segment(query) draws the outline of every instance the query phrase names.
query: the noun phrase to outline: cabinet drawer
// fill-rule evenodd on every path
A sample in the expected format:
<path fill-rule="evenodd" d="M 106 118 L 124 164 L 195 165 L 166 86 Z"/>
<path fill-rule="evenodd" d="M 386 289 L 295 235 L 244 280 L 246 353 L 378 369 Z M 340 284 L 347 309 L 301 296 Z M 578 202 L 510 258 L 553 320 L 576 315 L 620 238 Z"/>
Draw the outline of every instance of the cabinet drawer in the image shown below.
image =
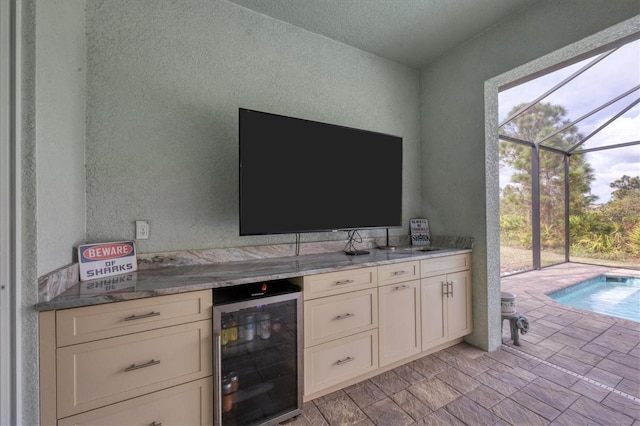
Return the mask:
<path fill-rule="evenodd" d="M 56 311 L 56 320 L 57 344 L 58 347 L 128 334 L 189 322 L 211 318 L 212 293 L 209 289 L 204 291 L 191 292 L 92 306 Z"/>
<path fill-rule="evenodd" d="M 471 268 L 471 257 L 469 253 L 465 254 L 446 256 L 422 260 L 420 263 L 421 278 L 439 275 L 445 273 L 467 270 Z"/>
<path fill-rule="evenodd" d="M 304 300 L 308 300 L 316 298 L 340 294 L 353 291 L 376 287 L 377 285 L 377 267 L 363 268 L 315 275 L 305 276 L 303 280 L 303 294 Z"/>
<path fill-rule="evenodd" d="M 213 425 L 213 405 L 212 378 L 207 378 L 146 395 L 63 419 L 58 422 L 58 426 L 93 425 L 97 426 L 108 425 L 149 425 L 153 424 L 176 425 Z"/>
<path fill-rule="evenodd" d="M 57 402 L 59 418 L 118 402 L 144 394 L 212 375 L 212 356 L 211 321 L 205 320 L 181 325 L 61 348 L 57 352 Z"/>
<path fill-rule="evenodd" d="M 304 319 L 305 347 L 308 347 L 377 327 L 378 313 L 377 288 L 312 300 L 304 302 Z"/>
<path fill-rule="evenodd" d="M 420 276 L 420 263 L 416 261 L 414 262 L 406 262 L 382 266 L 378 267 L 378 282 L 379 286 L 418 279 Z"/>
<path fill-rule="evenodd" d="M 310 348 L 304 350 L 305 390 L 305 395 L 310 395 L 331 386 L 376 369 L 378 365 L 378 345 L 377 330 L 372 330 L 352 336 Z"/>

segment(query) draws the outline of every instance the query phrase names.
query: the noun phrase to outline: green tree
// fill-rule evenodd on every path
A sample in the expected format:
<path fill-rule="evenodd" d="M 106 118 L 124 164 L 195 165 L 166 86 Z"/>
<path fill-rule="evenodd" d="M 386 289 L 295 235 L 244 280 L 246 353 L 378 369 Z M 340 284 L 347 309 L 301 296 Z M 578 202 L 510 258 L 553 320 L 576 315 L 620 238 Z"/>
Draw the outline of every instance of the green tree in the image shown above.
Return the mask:
<path fill-rule="evenodd" d="M 540 215 L 541 221 L 546 230 L 545 245 L 558 246 L 563 245 L 564 227 L 564 155 L 540 149 L 539 154 Z M 531 163 L 532 147 L 512 142 L 502 141 L 500 145 L 499 157 L 501 167 L 508 167 L 513 170 L 510 183 L 503 188 L 501 195 L 501 215 L 514 215 L 525 217 L 527 221 L 526 226 L 530 229 L 532 190 Z M 567 112 L 564 107 L 547 103 L 538 103 L 524 113 L 505 125 L 501 133 L 521 140 L 535 143 L 543 139 L 565 126 L 568 122 L 566 118 Z M 597 197 L 591 194 L 590 186 L 594 179 L 593 169 L 581 154 L 570 157 L 569 180 L 569 199 L 570 211 L 575 214 L 584 211 Z M 579 142 L 582 137 L 575 125 L 544 141 L 545 145 L 565 150 Z M 513 108 L 509 115 L 521 109 L 526 104 L 522 104 Z"/>
<path fill-rule="evenodd" d="M 613 200 L 620 200 L 624 198 L 631 197 L 640 197 L 640 176 L 631 177 L 624 174 L 620 179 L 615 180 L 614 182 L 610 183 L 610 187 L 616 189 L 611 193 Z"/>
<path fill-rule="evenodd" d="M 614 189 L 611 200 L 599 209 L 600 213 L 609 220 L 619 226 L 622 237 L 618 245 L 619 251 L 628 253 L 632 256 L 638 256 L 640 253 L 640 176 L 632 177 L 625 175 L 616 180 L 609 185 Z"/>

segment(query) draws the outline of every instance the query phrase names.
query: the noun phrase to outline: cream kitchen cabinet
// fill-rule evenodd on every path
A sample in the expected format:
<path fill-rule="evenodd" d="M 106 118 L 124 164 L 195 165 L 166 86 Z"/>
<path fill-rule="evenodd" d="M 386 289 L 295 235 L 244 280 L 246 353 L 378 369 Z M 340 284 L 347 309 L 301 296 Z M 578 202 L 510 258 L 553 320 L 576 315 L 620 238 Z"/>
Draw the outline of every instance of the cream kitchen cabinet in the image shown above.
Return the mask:
<path fill-rule="evenodd" d="M 305 399 L 310 399 L 329 388 L 369 372 L 374 371 L 378 368 L 378 313 L 377 266 L 351 270 L 306 276 L 299 279 L 297 283 L 302 285 L 304 298 L 304 393 Z"/>
<path fill-rule="evenodd" d="M 471 332 L 471 279 L 469 254 L 456 254 L 415 261 L 410 261 L 302 277 L 295 281 L 303 287 L 305 340 L 304 357 L 304 399 L 309 400 L 349 385 L 418 358 L 424 353 L 444 348 Z"/>
<path fill-rule="evenodd" d="M 65 309 L 44 310 L 39 313 L 40 353 L 40 418 L 43 425 L 129 424 L 211 424 L 214 414 L 212 391 L 212 293 L 211 289 Z M 377 264 L 373 259 L 360 267 L 349 265 L 352 269 L 328 268 L 331 272 L 307 275 L 303 272 L 289 280 L 303 288 L 303 313 L 304 341 L 299 350 L 302 354 L 304 368 L 303 399 L 307 401 L 356 383 L 459 342 L 472 331 L 470 253 L 436 253 L 422 259 L 408 255 L 405 260 L 384 258 Z"/>
<path fill-rule="evenodd" d="M 379 332 L 379 365 L 382 367 L 392 363 L 412 356 L 421 352 L 421 321 L 419 265 L 417 261 L 382 266 L 378 268 L 379 283 L 378 292 Z"/>
<path fill-rule="evenodd" d="M 212 378 L 208 377 L 139 397 L 62 419 L 58 421 L 58 426 L 90 426 L 137 425 L 209 425 L 213 424 L 212 412 L 213 390 Z"/>
<path fill-rule="evenodd" d="M 437 346 L 466 335 L 472 332 L 472 311 L 471 288 L 470 254 L 462 254 L 421 261 L 421 290 L 422 330 L 422 350 L 425 351 Z"/>
<path fill-rule="evenodd" d="M 205 395 L 210 395 L 212 370 L 212 296 L 210 290 L 205 290 L 101 305 L 40 313 L 41 395 L 41 424 L 97 424 L 114 421 L 120 424 L 135 424 L 142 419 L 149 420 L 147 424 L 197 420 L 209 423 L 212 416 L 213 400 Z M 150 419 L 142 414 L 150 407 L 163 407 Z M 187 405 L 198 412 L 189 414 L 184 411 Z"/>
<path fill-rule="evenodd" d="M 348 292 L 373 288 L 377 287 L 377 267 L 368 267 L 355 269 L 314 275 L 309 275 L 293 281 L 302 286 L 303 290 L 304 301 L 317 298 L 341 294 Z"/>
<path fill-rule="evenodd" d="M 378 347 L 377 330 L 374 329 L 316 346 L 305 348 L 304 377 L 304 393 L 306 398 L 313 398 L 315 394 L 333 386 L 378 369 Z"/>
<path fill-rule="evenodd" d="M 377 289 L 374 288 L 333 296 L 310 300 L 304 304 L 304 328 L 305 348 L 328 342 L 360 332 L 369 330 L 377 326 L 376 306 L 378 298 Z"/>

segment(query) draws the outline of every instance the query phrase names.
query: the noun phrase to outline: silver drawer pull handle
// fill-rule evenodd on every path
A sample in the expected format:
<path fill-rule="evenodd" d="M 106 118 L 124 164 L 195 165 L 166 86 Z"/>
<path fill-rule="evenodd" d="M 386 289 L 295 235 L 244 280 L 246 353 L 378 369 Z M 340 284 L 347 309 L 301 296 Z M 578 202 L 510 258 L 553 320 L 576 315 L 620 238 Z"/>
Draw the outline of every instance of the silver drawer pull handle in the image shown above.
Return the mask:
<path fill-rule="evenodd" d="M 356 282 L 355 281 L 351 279 L 346 279 L 348 280 L 337 281 L 336 280 L 335 285 L 341 285 L 348 284 Z"/>
<path fill-rule="evenodd" d="M 151 423 L 150 426 L 162 426 L 162 423 L 160 422 L 155 422 L 155 421 Z"/>
<path fill-rule="evenodd" d="M 402 286 L 397 286 L 396 285 L 395 290 L 401 290 L 410 288 L 406 285 L 400 285 Z"/>
<path fill-rule="evenodd" d="M 355 316 L 355 314 L 349 313 L 346 314 L 337 316 L 336 319 L 337 320 L 341 320 L 349 318 Z"/>
<path fill-rule="evenodd" d="M 135 320 L 152 317 L 159 316 L 161 312 L 157 312 L 153 311 L 146 314 L 136 315 L 132 315 L 128 317 L 124 318 L 124 321 L 130 321 Z"/>
<path fill-rule="evenodd" d="M 335 363 L 338 365 L 342 365 L 355 360 L 355 358 L 353 357 L 348 356 L 347 358 L 340 360 L 339 360 Z"/>
<path fill-rule="evenodd" d="M 402 271 L 395 271 L 393 274 L 394 276 L 403 275 L 408 273 L 408 271 L 404 270 L 400 270 Z"/>
<path fill-rule="evenodd" d="M 126 368 L 125 368 L 124 372 L 128 372 L 148 367 L 155 365 L 160 364 L 160 360 L 153 360 L 152 358 L 152 360 L 146 363 L 138 365 L 134 364 Z"/>

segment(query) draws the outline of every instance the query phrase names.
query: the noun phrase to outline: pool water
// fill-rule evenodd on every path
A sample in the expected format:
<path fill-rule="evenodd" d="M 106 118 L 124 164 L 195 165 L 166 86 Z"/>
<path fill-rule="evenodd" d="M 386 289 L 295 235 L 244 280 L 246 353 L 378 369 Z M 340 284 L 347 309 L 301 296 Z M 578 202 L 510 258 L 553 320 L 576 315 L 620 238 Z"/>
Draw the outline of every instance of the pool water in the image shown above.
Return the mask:
<path fill-rule="evenodd" d="M 626 319 L 640 323 L 640 277 L 627 277 L 607 276 L 603 275 L 548 294 L 552 298 L 563 305 Z"/>

